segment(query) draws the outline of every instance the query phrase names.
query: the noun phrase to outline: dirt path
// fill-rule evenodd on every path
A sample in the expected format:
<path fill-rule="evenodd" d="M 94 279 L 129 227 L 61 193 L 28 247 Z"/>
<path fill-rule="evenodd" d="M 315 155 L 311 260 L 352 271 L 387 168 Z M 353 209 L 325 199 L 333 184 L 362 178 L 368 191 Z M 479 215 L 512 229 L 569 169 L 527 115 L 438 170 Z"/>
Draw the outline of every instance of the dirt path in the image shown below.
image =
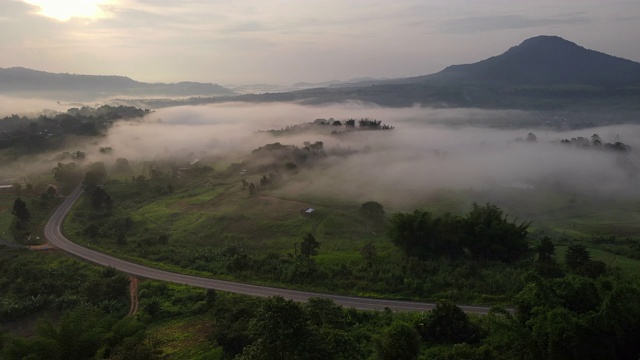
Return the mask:
<path fill-rule="evenodd" d="M 138 310 L 139 305 L 138 296 L 138 279 L 134 277 L 130 277 L 130 288 L 129 286 L 130 292 L 130 300 L 131 304 L 130 306 L 130 310 L 127 316 L 132 316 L 136 314 Z"/>

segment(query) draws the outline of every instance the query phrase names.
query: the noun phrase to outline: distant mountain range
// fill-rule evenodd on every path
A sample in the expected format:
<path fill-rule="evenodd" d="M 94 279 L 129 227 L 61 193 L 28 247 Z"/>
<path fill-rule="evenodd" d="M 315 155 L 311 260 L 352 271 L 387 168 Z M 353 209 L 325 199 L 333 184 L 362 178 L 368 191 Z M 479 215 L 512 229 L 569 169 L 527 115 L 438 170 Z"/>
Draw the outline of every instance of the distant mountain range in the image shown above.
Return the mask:
<path fill-rule="evenodd" d="M 313 83 L 311 82 L 299 82 L 289 85 L 281 85 L 262 83 L 258 84 L 236 85 L 225 85 L 225 87 L 242 94 L 252 94 L 270 92 L 268 93 L 278 92 L 278 93 L 325 87 L 339 87 L 344 85 L 349 86 L 355 83 L 371 82 L 370 83 L 388 80 L 385 78 L 378 78 L 364 77 L 362 78 L 355 78 L 344 81 L 342 80 L 333 80 L 322 82 Z"/>
<path fill-rule="evenodd" d="M 527 40 L 500 55 L 471 64 L 449 66 L 436 74 L 398 79 L 357 81 L 295 91 L 257 94 L 247 94 L 223 98 L 202 98 L 177 101 L 165 100 L 148 102 L 150 107 L 161 107 L 179 104 L 198 104 L 228 101 L 266 102 L 295 101 L 310 104 L 341 102 L 352 100 L 374 103 L 383 106 L 402 107 L 418 105 L 436 107 L 466 107 L 539 110 L 572 110 L 605 111 L 618 114 L 622 111 L 640 112 L 640 63 L 589 50 L 556 36 L 539 36 Z"/>
<path fill-rule="evenodd" d="M 189 104 L 200 104 L 230 101 L 271 102 L 295 101 L 311 104 L 338 102 L 354 100 L 399 107 L 418 105 L 437 107 L 465 107 L 531 109 L 612 109 L 640 111 L 640 63 L 616 57 L 585 48 L 556 36 L 538 36 L 527 40 L 499 55 L 471 64 L 449 66 L 436 74 L 400 79 L 358 79 L 347 82 L 334 81 L 316 84 L 302 83 L 270 90 L 270 85 L 263 84 L 236 88 L 242 95 L 220 85 L 187 82 L 172 84 L 151 84 L 138 82 L 126 77 L 53 74 L 21 68 L 0 69 L 0 93 L 19 93 L 50 92 L 59 97 L 63 93 L 76 94 L 80 93 L 103 96 L 120 95 L 131 98 L 155 97 L 157 100 L 119 100 L 120 103 L 142 105 L 153 108 Z M 261 90 L 262 94 L 245 94 Z"/>
<path fill-rule="evenodd" d="M 502 86 L 579 85 L 602 87 L 640 86 L 640 63 L 590 50 L 557 36 L 538 36 L 526 40 L 519 45 L 511 48 L 504 53 L 472 64 L 452 65 L 437 73 L 423 76 L 382 81 L 370 81 L 348 84 L 348 86 L 355 86 L 389 84 L 411 84 L 428 82 L 435 83 L 482 85 Z"/>
<path fill-rule="evenodd" d="M 139 82 L 125 76 L 107 76 L 83 75 L 60 73 L 51 73 L 18 67 L 4 69 L 0 67 L 0 94 L 27 95 L 51 98 L 62 100 L 87 100 L 115 96 L 134 96 L 139 97 L 150 96 L 173 97 L 208 96 L 222 96 L 237 95 L 234 91 L 216 84 L 192 82 L 166 83 L 149 83 Z"/>

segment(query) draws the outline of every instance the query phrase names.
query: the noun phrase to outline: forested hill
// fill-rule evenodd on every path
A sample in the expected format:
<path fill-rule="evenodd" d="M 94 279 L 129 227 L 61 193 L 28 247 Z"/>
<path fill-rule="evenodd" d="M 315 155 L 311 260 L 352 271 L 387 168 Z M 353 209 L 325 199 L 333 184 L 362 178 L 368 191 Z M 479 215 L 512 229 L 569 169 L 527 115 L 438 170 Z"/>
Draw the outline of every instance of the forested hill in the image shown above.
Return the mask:
<path fill-rule="evenodd" d="M 28 94 L 60 99 L 82 100 L 115 95 L 140 96 L 149 95 L 174 97 L 175 96 L 224 96 L 236 94 L 231 90 L 217 84 L 192 82 L 166 83 L 149 83 L 139 82 L 125 76 L 110 76 L 84 75 L 60 73 L 52 73 L 19 67 L 0 69 L 0 94 Z"/>

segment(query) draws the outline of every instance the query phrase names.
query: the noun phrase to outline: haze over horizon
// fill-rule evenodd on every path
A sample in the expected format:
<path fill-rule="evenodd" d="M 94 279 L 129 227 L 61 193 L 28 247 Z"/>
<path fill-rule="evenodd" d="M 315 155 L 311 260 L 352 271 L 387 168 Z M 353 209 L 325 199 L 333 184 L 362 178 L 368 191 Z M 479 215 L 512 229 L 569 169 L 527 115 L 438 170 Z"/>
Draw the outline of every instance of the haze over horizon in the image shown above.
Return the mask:
<path fill-rule="evenodd" d="M 1 68 L 21 66 L 49 72 L 127 76 L 139 81 L 156 82 L 194 81 L 227 84 L 318 82 L 364 77 L 407 77 L 434 73 L 452 64 L 472 63 L 503 52 L 528 38 L 539 35 L 557 35 L 584 47 L 640 62 L 640 44 L 636 40 L 640 27 L 640 3 L 629 1 L 522 1 L 515 3 L 504 1 L 473 3 L 458 1 L 427 1 L 407 0 L 392 3 L 377 1 L 338 2 L 244 1 L 229 3 L 196 1 L 96 0 L 89 1 L 65 0 L 0 0 L 3 10 L 0 16 L 0 45 L 5 51 L 0 63 Z"/>

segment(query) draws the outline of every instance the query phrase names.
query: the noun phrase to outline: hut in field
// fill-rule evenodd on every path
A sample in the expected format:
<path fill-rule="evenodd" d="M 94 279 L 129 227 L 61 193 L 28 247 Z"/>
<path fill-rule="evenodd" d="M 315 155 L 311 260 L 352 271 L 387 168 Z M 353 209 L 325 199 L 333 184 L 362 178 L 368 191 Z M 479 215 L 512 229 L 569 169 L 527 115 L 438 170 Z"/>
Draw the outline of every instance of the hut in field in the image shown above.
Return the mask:
<path fill-rule="evenodd" d="M 0 194 L 12 193 L 14 192 L 13 185 L 0 185 Z"/>

